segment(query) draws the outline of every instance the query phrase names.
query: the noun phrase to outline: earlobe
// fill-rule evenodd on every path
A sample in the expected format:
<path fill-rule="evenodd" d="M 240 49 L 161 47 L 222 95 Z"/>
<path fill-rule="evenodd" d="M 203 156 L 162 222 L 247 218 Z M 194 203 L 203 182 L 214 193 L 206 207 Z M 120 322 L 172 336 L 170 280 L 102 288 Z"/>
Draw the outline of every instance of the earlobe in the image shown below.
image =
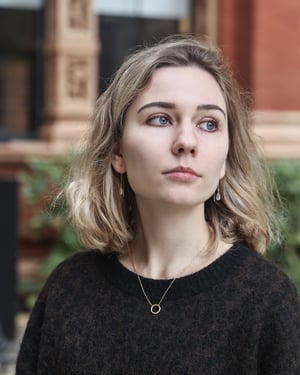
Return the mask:
<path fill-rule="evenodd" d="M 126 170 L 124 160 L 122 155 L 120 154 L 114 154 L 112 158 L 111 164 L 115 171 L 121 174 L 126 172 Z"/>
<path fill-rule="evenodd" d="M 225 161 L 222 166 L 220 172 L 220 179 L 221 179 L 225 176 L 226 170 L 226 161 Z"/>

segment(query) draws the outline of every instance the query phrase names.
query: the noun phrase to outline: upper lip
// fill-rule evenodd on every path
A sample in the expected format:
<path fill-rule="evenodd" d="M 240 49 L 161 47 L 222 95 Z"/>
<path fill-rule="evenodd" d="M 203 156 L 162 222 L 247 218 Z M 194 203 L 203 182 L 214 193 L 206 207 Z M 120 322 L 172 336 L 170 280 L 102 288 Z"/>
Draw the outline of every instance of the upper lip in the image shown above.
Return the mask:
<path fill-rule="evenodd" d="M 186 173 L 197 176 L 198 177 L 200 177 L 201 176 L 197 173 L 191 168 L 189 167 L 179 166 L 177 167 L 172 169 L 165 172 L 164 174 L 175 173 L 177 172 Z"/>

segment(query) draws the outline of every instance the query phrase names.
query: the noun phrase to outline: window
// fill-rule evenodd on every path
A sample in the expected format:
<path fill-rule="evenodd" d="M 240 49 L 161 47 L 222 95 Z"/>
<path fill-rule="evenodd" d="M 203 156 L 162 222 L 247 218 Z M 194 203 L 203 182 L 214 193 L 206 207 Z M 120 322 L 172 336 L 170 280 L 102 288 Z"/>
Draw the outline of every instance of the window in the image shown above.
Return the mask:
<path fill-rule="evenodd" d="M 0 7 L 0 23 L 1 27 L 0 38 L 0 141 L 4 141 L 12 138 L 20 138 L 35 137 L 37 128 L 41 120 L 43 103 L 43 91 L 42 86 L 43 76 L 42 72 L 43 68 L 42 47 L 43 23 L 43 12 L 41 8 L 35 9 L 6 8 Z"/>
<path fill-rule="evenodd" d="M 101 49 L 99 69 L 100 84 L 99 91 L 103 92 L 107 86 L 108 82 L 113 74 L 121 64 L 124 58 L 137 47 L 145 43 L 151 44 L 171 34 L 185 32 L 190 32 L 189 26 L 189 22 L 181 22 L 189 19 L 191 5 L 189 0 L 143 0 L 138 1 L 130 0 L 127 1 L 95 0 L 95 10 L 99 18 L 99 34 L 101 42 Z"/>

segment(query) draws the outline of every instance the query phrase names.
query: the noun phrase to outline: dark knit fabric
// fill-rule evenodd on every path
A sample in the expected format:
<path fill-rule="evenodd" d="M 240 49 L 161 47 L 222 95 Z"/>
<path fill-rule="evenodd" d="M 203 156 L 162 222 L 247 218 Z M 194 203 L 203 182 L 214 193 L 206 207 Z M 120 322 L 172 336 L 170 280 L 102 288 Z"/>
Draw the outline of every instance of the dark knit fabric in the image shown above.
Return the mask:
<path fill-rule="evenodd" d="M 124 374 L 155 375 L 159 374 L 244 375 L 258 374 L 265 375 L 300 375 L 300 307 L 296 289 L 283 273 L 253 250 L 242 244 L 235 244 L 229 251 L 203 270 L 176 280 L 163 302 L 161 312 L 157 315 L 151 314 L 149 305 L 142 294 L 136 275 L 121 265 L 114 254 L 104 255 L 97 251 L 79 253 L 65 261 L 52 273 L 41 293 L 31 315 L 18 357 L 16 374 L 86 375 L 101 374 Z M 166 280 L 141 279 L 150 300 L 157 303 L 170 281 Z"/>

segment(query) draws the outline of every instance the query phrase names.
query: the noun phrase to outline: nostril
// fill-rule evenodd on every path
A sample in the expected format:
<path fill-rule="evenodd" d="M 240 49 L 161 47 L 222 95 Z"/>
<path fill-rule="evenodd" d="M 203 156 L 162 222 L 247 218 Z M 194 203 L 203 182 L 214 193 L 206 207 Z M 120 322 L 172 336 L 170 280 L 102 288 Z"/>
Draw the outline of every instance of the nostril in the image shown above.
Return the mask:
<path fill-rule="evenodd" d="M 184 153 L 185 151 L 183 147 L 179 147 L 181 148 L 178 148 L 178 153 Z"/>
<path fill-rule="evenodd" d="M 183 147 L 179 147 L 176 149 L 176 153 L 181 154 L 188 153 L 192 153 L 190 154 L 195 155 L 196 152 L 195 148 L 188 149 L 188 148 Z"/>

